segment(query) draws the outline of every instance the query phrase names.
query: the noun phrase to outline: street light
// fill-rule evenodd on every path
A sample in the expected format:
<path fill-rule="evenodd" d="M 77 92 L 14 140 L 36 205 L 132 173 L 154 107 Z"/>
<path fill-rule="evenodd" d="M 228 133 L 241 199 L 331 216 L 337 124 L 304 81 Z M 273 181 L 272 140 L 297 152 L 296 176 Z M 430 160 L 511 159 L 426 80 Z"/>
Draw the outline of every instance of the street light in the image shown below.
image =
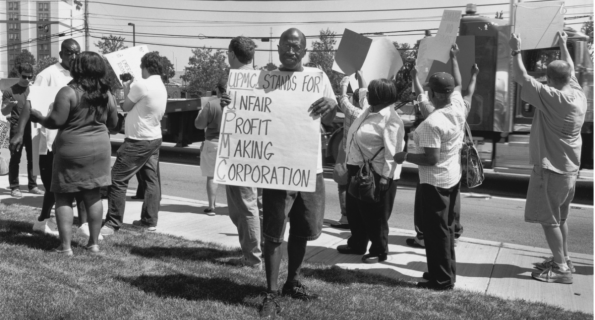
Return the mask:
<path fill-rule="evenodd" d="M 135 46 L 135 24 L 133 23 L 128 23 L 128 25 L 133 27 L 133 46 Z"/>

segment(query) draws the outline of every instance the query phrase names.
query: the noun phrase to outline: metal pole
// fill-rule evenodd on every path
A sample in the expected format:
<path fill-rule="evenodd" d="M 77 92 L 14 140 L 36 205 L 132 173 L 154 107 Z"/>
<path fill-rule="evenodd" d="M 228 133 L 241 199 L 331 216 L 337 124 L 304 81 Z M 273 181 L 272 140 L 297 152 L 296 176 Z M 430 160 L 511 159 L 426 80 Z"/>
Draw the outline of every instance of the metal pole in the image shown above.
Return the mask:
<path fill-rule="evenodd" d="M 84 6 L 84 10 L 85 30 L 85 51 L 89 51 L 89 34 L 88 11 L 89 3 L 88 5 L 88 0 L 85 0 Z"/>
<path fill-rule="evenodd" d="M 135 46 L 135 24 L 133 23 L 128 23 L 128 25 L 133 27 L 133 46 Z"/>

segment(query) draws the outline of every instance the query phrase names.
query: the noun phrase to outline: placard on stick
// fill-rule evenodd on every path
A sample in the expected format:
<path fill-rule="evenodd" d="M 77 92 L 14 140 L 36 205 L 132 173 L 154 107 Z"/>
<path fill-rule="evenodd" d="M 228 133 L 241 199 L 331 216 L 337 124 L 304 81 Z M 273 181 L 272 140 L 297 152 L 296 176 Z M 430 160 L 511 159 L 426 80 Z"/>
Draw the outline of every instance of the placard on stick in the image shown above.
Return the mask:
<path fill-rule="evenodd" d="M 521 35 L 522 50 L 526 50 L 555 47 L 557 46 L 557 32 L 563 30 L 564 24 L 564 1 L 547 1 L 549 2 L 531 3 L 520 3 L 515 5 L 514 32 Z"/>
<path fill-rule="evenodd" d="M 231 185 L 310 192 L 315 191 L 317 167 L 320 145 L 320 120 L 310 117 L 308 110 L 313 103 L 323 96 L 324 81 L 322 72 L 295 72 L 240 70 L 230 70 L 228 89 L 232 102 L 223 112 L 218 151 L 215 168 L 215 182 Z"/>
<path fill-rule="evenodd" d="M 354 74 L 357 70 L 361 70 L 372 42 L 372 39 L 366 37 L 347 29 L 345 29 L 335 56 L 332 70 L 348 75 Z"/>
<path fill-rule="evenodd" d="M 121 84 L 120 76 L 121 74 L 130 73 L 134 78 L 139 79 L 142 77 L 142 72 L 140 67 L 141 59 L 145 54 L 149 52 L 147 45 L 142 45 L 129 48 L 104 55 L 110 64 Z"/>

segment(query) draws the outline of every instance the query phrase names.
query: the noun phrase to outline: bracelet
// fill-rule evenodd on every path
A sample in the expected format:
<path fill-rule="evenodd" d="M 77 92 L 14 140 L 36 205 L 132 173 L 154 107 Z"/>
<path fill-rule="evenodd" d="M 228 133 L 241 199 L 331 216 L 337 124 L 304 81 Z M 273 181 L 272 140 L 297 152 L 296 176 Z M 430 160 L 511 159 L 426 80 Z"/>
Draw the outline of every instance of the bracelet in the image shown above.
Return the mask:
<path fill-rule="evenodd" d="M 521 50 L 514 50 L 511 52 L 511 56 L 515 56 L 519 54 L 520 52 L 521 54 Z"/>

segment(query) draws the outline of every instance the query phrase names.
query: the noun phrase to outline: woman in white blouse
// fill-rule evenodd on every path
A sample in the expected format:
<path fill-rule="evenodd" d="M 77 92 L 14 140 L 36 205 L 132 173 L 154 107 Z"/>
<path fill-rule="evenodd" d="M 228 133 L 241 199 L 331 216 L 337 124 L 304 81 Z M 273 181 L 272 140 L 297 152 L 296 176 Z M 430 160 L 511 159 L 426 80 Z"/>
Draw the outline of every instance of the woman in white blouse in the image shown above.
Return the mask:
<path fill-rule="evenodd" d="M 392 81 L 385 79 L 379 79 L 371 82 L 367 89 L 360 89 L 360 96 L 366 96 L 370 107 L 361 114 L 351 125 L 347 138 L 347 165 L 350 177 L 355 175 L 364 161 L 372 159 L 372 164 L 377 192 L 377 202 L 372 203 L 359 200 L 348 193 L 346 201 L 347 214 L 352 235 L 348 241 L 347 245 L 341 245 L 336 248 L 340 253 L 351 254 L 365 254 L 361 260 L 366 263 L 375 263 L 387 260 L 388 246 L 388 220 L 391 214 L 397 187 L 396 180 L 400 179 L 401 166 L 394 162 L 393 157 L 396 153 L 402 151 L 404 146 L 404 124 L 394 108 L 394 104 L 398 96 L 396 87 Z M 369 252 L 365 255 L 368 242 L 372 242 Z"/>

